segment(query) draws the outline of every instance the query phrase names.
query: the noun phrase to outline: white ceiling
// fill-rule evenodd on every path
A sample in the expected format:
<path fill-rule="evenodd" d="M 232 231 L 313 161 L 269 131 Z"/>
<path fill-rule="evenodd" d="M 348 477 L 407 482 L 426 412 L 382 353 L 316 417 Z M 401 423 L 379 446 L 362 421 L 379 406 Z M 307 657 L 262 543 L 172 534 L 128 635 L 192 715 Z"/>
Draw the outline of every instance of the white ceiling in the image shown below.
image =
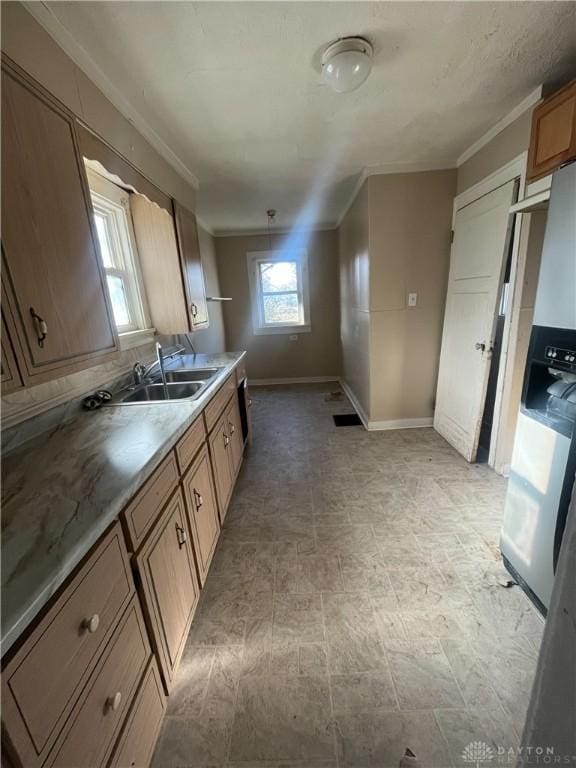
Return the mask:
<path fill-rule="evenodd" d="M 112 83 L 131 110 L 169 147 L 200 182 L 198 215 L 218 234 L 265 228 L 267 207 L 278 209 L 277 226 L 286 228 L 303 219 L 318 225 L 333 225 L 347 202 L 359 173 L 366 167 L 412 166 L 446 167 L 538 85 L 565 74 L 576 53 L 575 3 L 555 2 L 48 2 L 45 6 L 83 49 L 83 57 L 99 69 L 100 88 Z M 374 70 L 366 83 L 352 94 L 335 94 L 320 81 L 319 60 L 323 47 L 337 37 L 354 34 L 364 35 L 375 45 Z"/>

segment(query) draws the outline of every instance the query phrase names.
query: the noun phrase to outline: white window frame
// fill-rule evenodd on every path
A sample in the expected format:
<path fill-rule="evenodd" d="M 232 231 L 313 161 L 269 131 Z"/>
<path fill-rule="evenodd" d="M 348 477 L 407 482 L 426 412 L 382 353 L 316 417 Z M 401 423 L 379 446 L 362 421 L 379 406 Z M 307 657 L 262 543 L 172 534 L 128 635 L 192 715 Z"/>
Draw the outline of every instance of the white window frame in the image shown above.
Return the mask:
<path fill-rule="evenodd" d="M 127 349 L 145 343 L 153 337 L 154 329 L 151 325 L 145 290 L 141 272 L 131 218 L 129 192 L 87 167 L 87 172 L 93 209 L 94 213 L 106 218 L 106 230 L 111 248 L 111 255 L 115 262 L 112 267 L 102 266 L 106 275 L 116 275 L 122 279 L 124 286 L 127 306 L 130 317 L 130 324 L 116 327 L 122 349 Z"/>
<path fill-rule="evenodd" d="M 308 254 L 306 249 L 287 250 L 253 251 L 246 253 L 249 279 L 253 329 L 254 335 L 267 335 L 311 332 L 310 315 Z M 299 321 L 294 323 L 266 323 L 264 316 L 263 293 L 261 282 L 260 264 L 264 262 L 287 262 L 296 262 L 297 266 L 299 313 Z"/>

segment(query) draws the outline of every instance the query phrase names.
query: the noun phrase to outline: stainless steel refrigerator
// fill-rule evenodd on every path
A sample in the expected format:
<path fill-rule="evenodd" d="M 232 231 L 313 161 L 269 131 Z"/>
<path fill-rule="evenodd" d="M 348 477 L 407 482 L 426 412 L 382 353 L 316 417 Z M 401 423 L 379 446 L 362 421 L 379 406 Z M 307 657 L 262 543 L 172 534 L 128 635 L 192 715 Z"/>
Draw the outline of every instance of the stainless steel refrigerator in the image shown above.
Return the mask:
<path fill-rule="evenodd" d="M 576 472 L 576 162 L 555 172 L 553 179 L 536 298 L 534 317 L 514 446 L 500 544 L 505 565 L 544 615 L 549 605 L 557 562 Z"/>

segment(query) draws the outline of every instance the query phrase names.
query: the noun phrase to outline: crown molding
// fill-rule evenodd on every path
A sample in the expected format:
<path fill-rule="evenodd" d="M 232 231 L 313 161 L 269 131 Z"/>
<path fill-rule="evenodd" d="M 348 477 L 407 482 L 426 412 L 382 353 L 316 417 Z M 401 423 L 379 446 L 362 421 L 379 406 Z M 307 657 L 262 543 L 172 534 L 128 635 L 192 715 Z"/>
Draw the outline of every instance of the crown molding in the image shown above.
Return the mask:
<path fill-rule="evenodd" d="M 313 232 L 330 231 L 337 230 L 338 224 L 334 223 L 332 224 L 329 223 L 301 228 L 293 228 L 271 229 L 270 231 L 266 228 L 260 228 L 240 230 L 214 230 L 214 236 L 220 238 L 231 237 L 254 236 L 275 236 L 292 234 L 295 232 L 309 233 Z"/>
<path fill-rule="evenodd" d="M 158 152 L 174 169 L 180 176 L 197 190 L 199 186 L 199 180 L 181 159 L 165 142 L 140 113 L 136 110 L 78 42 L 74 38 L 68 29 L 61 23 L 44 2 L 24 2 L 23 6 L 48 33 L 73 61 L 100 90 L 119 111 Z"/>
<path fill-rule="evenodd" d="M 490 142 L 497 135 L 524 113 L 532 108 L 541 100 L 542 96 L 543 85 L 541 84 L 536 88 L 515 107 L 458 157 L 456 165 L 459 167 Z"/>
<path fill-rule="evenodd" d="M 213 237 L 216 236 L 215 233 L 214 229 L 209 225 L 201 218 L 196 214 L 196 220 L 198 225 L 206 232 Z"/>

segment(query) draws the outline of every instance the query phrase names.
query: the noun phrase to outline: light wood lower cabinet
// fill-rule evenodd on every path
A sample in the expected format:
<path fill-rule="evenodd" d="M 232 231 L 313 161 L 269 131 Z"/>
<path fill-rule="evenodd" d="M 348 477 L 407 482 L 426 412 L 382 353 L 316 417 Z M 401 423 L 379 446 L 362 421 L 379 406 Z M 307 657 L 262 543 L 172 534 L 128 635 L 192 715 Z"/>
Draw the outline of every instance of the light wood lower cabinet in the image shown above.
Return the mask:
<path fill-rule="evenodd" d="M 226 417 L 228 425 L 228 432 L 230 440 L 229 451 L 229 458 L 233 480 L 234 481 L 239 469 L 242 459 L 244 445 L 238 400 L 237 396 L 234 396 L 227 408 L 226 413 Z"/>
<path fill-rule="evenodd" d="M 124 728 L 118 740 L 109 768 L 146 768 L 150 763 L 167 704 L 156 662 L 153 657 L 146 672 L 127 718 Z"/>
<path fill-rule="evenodd" d="M 68 768 L 72 766 L 98 768 L 106 765 L 125 716 L 151 655 L 148 639 L 138 603 L 135 596 L 116 633 L 93 675 L 68 724 L 68 729 L 63 741 L 46 764 L 46 768 Z"/>
<path fill-rule="evenodd" d="M 120 526 L 116 524 L 100 543 L 77 575 L 69 584 L 55 604 L 3 670 L 2 694 L 2 722 L 4 734 L 26 768 L 30 768 L 43 762 L 70 715 L 78 706 L 78 697 L 122 614 L 135 592 Z"/>
<path fill-rule="evenodd" d="M 203 586 L 214 553 L 220 530 L 218 511 L 207 448 L 204 446 L 183 479 L 182 483 L 189 514 L 189 519 L 200 582 Z"/>
<path fill-rule="evenodd" d="M 167 693 L 171 687 L 176 669 L 182 654 L 199 596 L 199 587 L 197 579 L 191 542 L 188 533 L 187 515 L 182 492 L 178 488 L 141 549 L 136 556 L 135 561 L 141 584 L 141 595 Z"/>
<path fill-rule="evenodd" d="M 227 411 L 225 411 L 218 420 L 209 438 L 210 451 L 218 500 L 218 504 L 221 524 L 225 517 L 233 486 L 233 478 L 232 465 L 229 456 L 231 450 L 228 426 Z"/>

